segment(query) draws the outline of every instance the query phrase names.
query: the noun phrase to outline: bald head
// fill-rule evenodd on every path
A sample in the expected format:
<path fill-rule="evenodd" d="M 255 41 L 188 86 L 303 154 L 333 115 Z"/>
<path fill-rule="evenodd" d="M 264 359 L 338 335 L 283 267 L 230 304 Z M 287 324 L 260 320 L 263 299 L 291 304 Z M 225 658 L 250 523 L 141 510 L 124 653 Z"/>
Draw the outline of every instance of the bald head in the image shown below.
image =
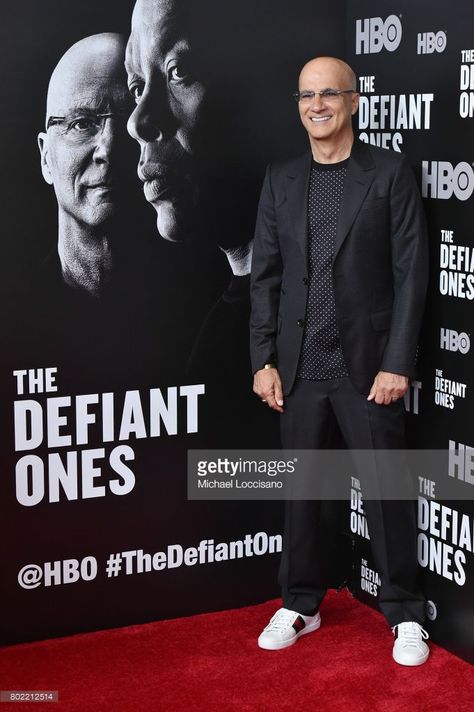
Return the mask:
<path fill-rule="evenodd" d="M 308 61 L 303 67 L 300 73 L 299 82 L 301 89 L 306 78 L 309 77 L 320 76 L 330 74 L 336 81 L 340 81 L 341 87 L 337 88 L 351 89 L 357 93 L 357 82 L 355 73 L 347 63 L 337 58 L 323 56 Z"/>
<path fill-rule="evenodd" d="M 110 218 L 115 216 L 119 201 L 117 196 L 136 171 L 135 157 L 132 164 L 131 144 L 126 133 L 126 122 L 131 110 L 132 101 L 127 88 L 124 64 L 125 38 L 115 33 L 103 33 L 80 40 L 67 50 L 53 71 L 48 88 L 46 119 L 46 129 L 38 135 L 42 172 L 46 182 L 53 185 L 59 207 L 60 227 L 72 223 L 90 228 L 101 226 Z"/>
<path fill-rule="evenodd" d="M 349 157 L 354 138 L 352 123 L 352 116 L 357 112 L 359 101 L 355 75 L 350 66 L 340 59 L 332 57 L 318 57 L 307 62 L 301 70 L 299 78 L 299 99 L 298 104 L 301 121 L 308 134 L 313 156 L 316 161 L 330 163 Z"/>
<path fill-rule="evenodd" d="M 115 33 L 102 33 L 85 38 L 72 45 L 62 57 L 52 73 L 49 84 L 47 97 L 46 122 L 50 116 L 63 116 L 70 113 L 75 107 L 104 110 L 98 103 L 107 101 L 107 94 L 114 93 L 119 98 L 125 98 L 127 94 L 124 66 L 123 67 L 126 42 L 124 37 Z M 95 94 L 94 100 L 90 95 Z M 90 107 L 91 102 L 96 105 Z"/>

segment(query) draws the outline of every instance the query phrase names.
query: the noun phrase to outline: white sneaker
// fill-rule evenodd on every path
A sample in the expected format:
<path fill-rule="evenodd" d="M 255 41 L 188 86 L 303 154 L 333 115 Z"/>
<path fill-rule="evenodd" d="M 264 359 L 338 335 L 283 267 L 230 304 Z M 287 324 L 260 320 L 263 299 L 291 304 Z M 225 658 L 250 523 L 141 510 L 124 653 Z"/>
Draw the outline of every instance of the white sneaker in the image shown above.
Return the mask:
<path fill-rule="evenodd" d="M 429 655 L 429 650 L 428 646 L 424 641 L 429 637 L 427 632 L 423 629 L 421 625 L 415 622 L 403 622 L 391 628 L 395 638 L 393 649 L 393 657 L 395 661 L 401 665 L 410 666 L 416 666 L 425 663 Z"/>
<path fill-rule="evenodd" d="M 300 636 L 318 629 L 321 624 L 321 618 L 319 612 L 312 616 L 306 616 L 285 608 L 280 608 L 271 619 L 269 623 L 258 638 L 258 647 L 269 650 L 278 650 L 293 645 Z"/>

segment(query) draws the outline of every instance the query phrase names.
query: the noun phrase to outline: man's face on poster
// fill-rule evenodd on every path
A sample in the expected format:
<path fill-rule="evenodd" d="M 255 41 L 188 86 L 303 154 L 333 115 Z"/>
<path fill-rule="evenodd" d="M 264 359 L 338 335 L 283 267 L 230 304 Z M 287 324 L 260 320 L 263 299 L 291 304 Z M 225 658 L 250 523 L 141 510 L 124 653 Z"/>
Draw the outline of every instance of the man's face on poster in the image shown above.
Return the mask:
<path fill-rule="evenodd" d="M 199 53 L 193 45 L 182 16 L 177 15 L 178 0 L 138 0 L 133 12 L 131 33 L 126 52 L 126 66 L 129 89 L 137 105 L 128 122 L 129 134 L 140 143 L 139 177 L 143 183 L 145 198 L 156 210 L 158 232 L 163 238 L 174 241 L 181 241 L 193 236 L 194 216 L 199 204 L 202 186 L 199 174 L 200 161 L 197 155 L 203 144 L 201 135 L 206 88 L 200 65 Z"/>
<path fill-rule="evenodd" d="M 47 130 L 39 135 L 38 140 L 41 153 L 43 176 L 54 188 L 60 211 L 79 224 L 96 229 L 115 216 L 119 200 L 119 192 L 129 180 L 125 173 L 131 171 L 129 139 L 126 132 L 126 122 L 131 110 L 131 102 L 127 90 L 123 69 L 124 41 L 113 36 L 89 38 L 75 45 L 58 66 L 53 75 L 48 98 Z"/>

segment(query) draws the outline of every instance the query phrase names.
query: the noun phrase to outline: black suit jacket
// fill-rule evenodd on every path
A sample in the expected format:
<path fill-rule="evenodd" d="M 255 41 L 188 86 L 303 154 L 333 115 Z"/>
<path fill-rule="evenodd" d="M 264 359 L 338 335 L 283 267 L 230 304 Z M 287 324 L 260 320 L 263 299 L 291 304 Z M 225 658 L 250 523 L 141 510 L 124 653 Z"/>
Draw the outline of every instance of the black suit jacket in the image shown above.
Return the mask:
<path fill-rule="evenodd" d="M 413 375 L 418 338 L 423 311 L 428 274 L 427 237 L 422 203 L 413 173 L 404 155 L 355 141 L 349 161 L 343 199 L 337 229 L 333 262 L 333 281 L 337 321 L 343 353 L 351 380 L 360 392 L 367 394 L 378 371 L 382 370 L 409 376 Z M 268 362 L 277 362 L 285 395 L 290 392 L 294 382 L 302 344 L 308 285 L 308 239 L 307 200 L 312 157 L 310 151 L 299 158 L 268 166 L 259 204 L 251 276 L 251 359 L 254 372 Z"/>

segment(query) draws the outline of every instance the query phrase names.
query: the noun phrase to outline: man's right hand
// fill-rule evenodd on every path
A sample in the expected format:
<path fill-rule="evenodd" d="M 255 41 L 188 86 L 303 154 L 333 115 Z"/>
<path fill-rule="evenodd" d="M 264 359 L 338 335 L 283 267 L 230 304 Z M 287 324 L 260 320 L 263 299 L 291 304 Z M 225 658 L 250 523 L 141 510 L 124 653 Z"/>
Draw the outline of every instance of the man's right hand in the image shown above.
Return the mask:
<path fill-rule="evenodd" d="M 273 409 L 281 413 L 284 412 L 283 406 L 284 404 L 282 386 L 280 377 L 277 368 L 264 368 L 255 372 L 254 377 L 253 391 L 265 402 Z"/>

